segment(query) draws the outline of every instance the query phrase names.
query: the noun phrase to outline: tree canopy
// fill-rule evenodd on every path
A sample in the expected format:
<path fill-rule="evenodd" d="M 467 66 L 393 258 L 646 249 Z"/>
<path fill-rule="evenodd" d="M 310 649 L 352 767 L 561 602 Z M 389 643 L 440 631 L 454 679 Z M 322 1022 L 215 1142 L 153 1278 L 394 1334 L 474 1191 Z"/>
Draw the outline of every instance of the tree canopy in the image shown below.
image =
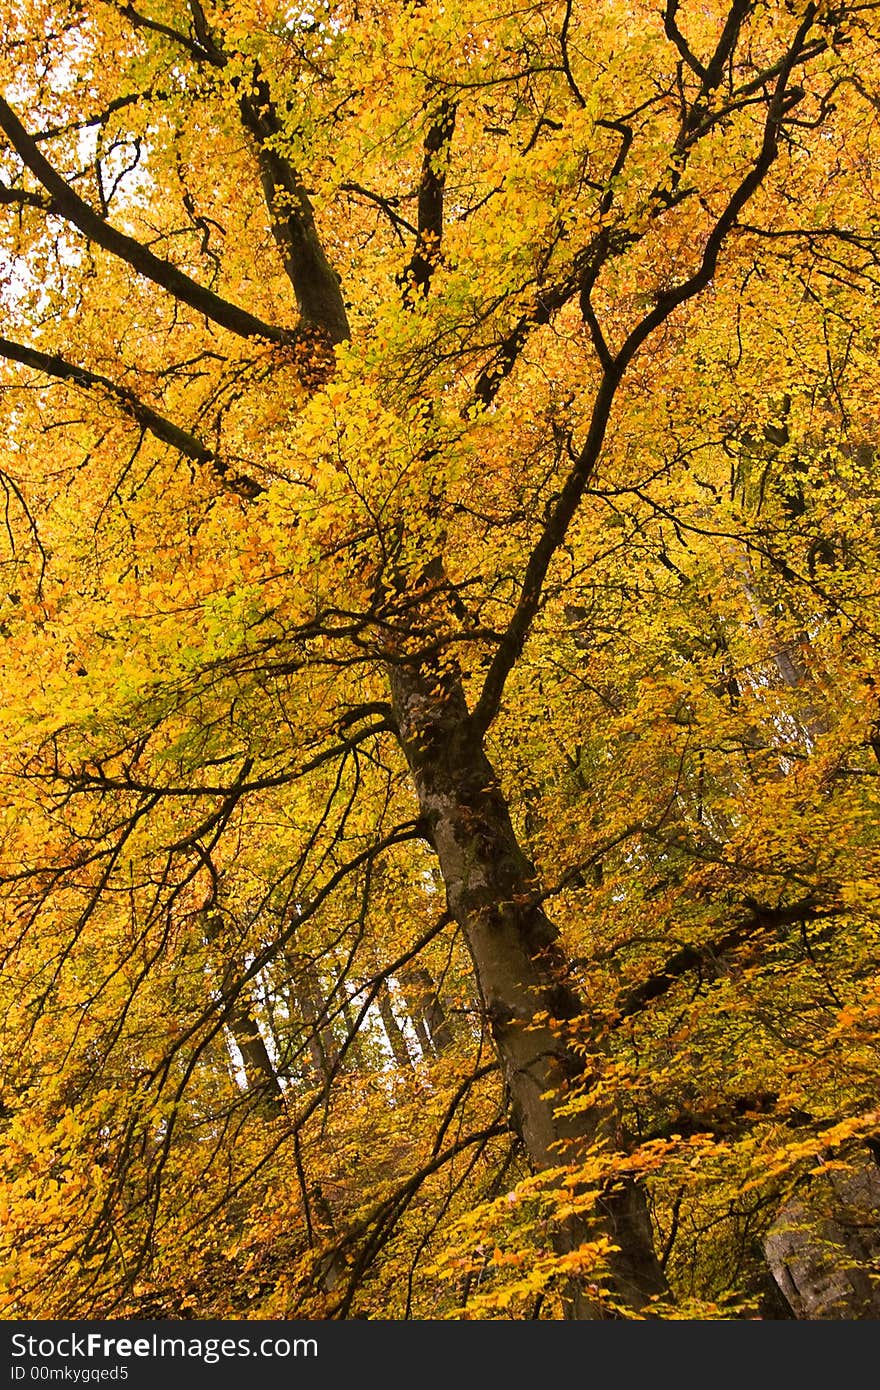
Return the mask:
<path fill-rule="evenodd" d="M 0 1307 L 6 1317 L 457 1318 L 877 1316 L 873 1155 L 878 1149 L 878 535 L 880 27 L 877 4 L 791 0 L 554 0 L 507 9 L 488 0 L 318 0 L 303 10 L 266 0 L 26 0 L 3 15 L 0 42 L 0 479 L 5 497 L 0 605 L 3 747 L 0 769 Z"/>

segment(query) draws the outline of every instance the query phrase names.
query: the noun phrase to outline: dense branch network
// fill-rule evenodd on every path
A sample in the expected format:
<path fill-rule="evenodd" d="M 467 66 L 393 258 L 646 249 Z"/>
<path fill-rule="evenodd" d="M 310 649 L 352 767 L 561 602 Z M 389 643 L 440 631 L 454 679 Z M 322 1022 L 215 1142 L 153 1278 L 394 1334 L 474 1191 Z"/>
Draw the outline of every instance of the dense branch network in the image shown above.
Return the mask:
<path fill-rule="evenodd" d="M 809 611 L 795 625 L 754 567 L 782 550 L 724 521 L 718 466 L 705 484 L 693 460 L 735 453 L 747 485 L 754 459 L 801 479 L 795 412 L 750 426 L 688 424 L 693 439 L 627 444 L 623 406 L 650 421 L 677 324 L 724 292 L 725 256 L 741 243 L 792 243 L 814 268 L 831 243 L 875 266 L 872 234 L 794 216 L 763 226 L 775 176 L 801 197 L 795 148 L 833 117 L 847 30 L 811 3 L 777 14 L 766 35 L 752 0 L 696 16 L 670 0 L 654 23 L 656 73 L 622 79 L 596 115 L 590 89 L 614 59 L 568 0 L 551 23 L 483 57 L 473 36 L 449 65 L 419 56 L 419 26 L 437 20 L 429 6 L 412 7 L 412 91 L 394 124 L 378 102 L 360 130 L 346 26 L 314 19 L 314 59 L 299 61 L 290 18 L 262 36 L 222 28 L 193 0 L 183 28 L 130 3 L 94 5 L 193 85 L 172 142 L 177 184 L 156 194 L 187 217 L 171 234 L 135 203 L 123 223 L 127 166 L 98 180 L 93 207 L 60 152 L 107 130 L 111 153 L 140 105 L 174 109 L 174 83 L 103 97 L 29 124 L 21 94 L 0 101 L 5 214 L 25 266 L 56 249 L 57 274 L 107 332 L 83 342 L 25 286 L 0 340 L 13 416 L 35 381 L 46 442 L 77 395 L 215 480 L 178 524 L 172 614 L 126 616 L 122 634 L 155 633 L 163 669 L 117 680 L 103 709 L 50 720 L 11 754 L 8 776 L 40 805 L 46 844 L 9 843 L 19 860 L 0 877 L 12 924 L 4 949 L 33 973 L 19 1034 L 29 1056 L 57 1028 L 65 1061 L 46 1124 L 82 1104 L 103 1186 L 82 1221 L 86 1292 L 68 1296 L 130 1311 L 169 1221 L 184 1242 L 213 1223 L 261 1269 L 266 1300 L 283 1267 L 284 1315 L 358 1316 L 382 1261 L 408 1260 L 406 1317 L 435 1238 L 470 1201 L 506 1243 L 499 1193 L 520 1178 L 548 1218 L 529 1246 L 539 1292 L 565 1317 L 637 1316 L 673 1297 L 683 1197 L 645 1186 L 698 1112 L 719 1135 L 800 1115 L 777 1078 L 692 1112 L 670 1056 L 688 1029 L 722 1032 L 700 991 L 733 992 L 743 971 L 759 996 L 773 970 L 792 972 L 794 1032 L 819 1079 L 807 1146 L 849 1119 L 827 1099 L 826 1065 L 859 973 L 841 931 L 827 948 L 846 979 L 836 979 L 811 928 L 852 910 L 835 876 L 797 858 L 801 822 L 870 782 L 851 745 L 811 783 L 813 749 L 834 724 L 809 645 L 822 623 Z M 205 202 L 192 146 L 209 161 L 213 118 L 256 193 L 235 223 L 296 304 L 296 322 L 250 312 L 237 248 Z M 722 613 L 708 655 L 688 653 L 663 682 L 700 623 L 686 603 L 710 554 L 763 656 L 749 668 Z M 844 570 L 824 584 L 813 570 L 847 552 L 848 536 L 810 552 L 808 591 L 841 617 L 865 608 Z M 780 867 L 730 804 L 754 805 L 776 795 L 795 826 Z M 102 274 L 125 277 L 149 308 L 117 349 L 116 307 L 89 300 Z M 15 589 L 10 624 L 33 622 L 48 670 L 66 636 L 69 592 L 24 620 Z M 146 485 L 105 550 L 125 556 L 154 537 Z M 281 1173 L 287 1186 L 269 1252 L 246 1214 Z M 459 1252 L 461 1302 L 505 1275 Z M 617 641 L 659 653 L 641 686 L 608 651 Z M 359 59 L 366 87 L 391 81 L 381 40 L 369 35 Z M 644 620 L 642 584 L 684 622 L 659 636 Z M 518 244 L 518 192 L 532 179 L 537 190 L 527 255 Z M 224 351 L 225 333 L 264 354 L 251 380 Z M 668 746 L 639 758 L 632 729 L 666 728 Z M 153 247 L 195 242 L 207 277 Z M 497 166 L 475 133 L 516 129 Z M 707 328 L 693 354 L 711 387 L 718 376 Z M 701 724 L 712 700 L 729 704 L 725 737 Z M 591 951 L 569 949 L 591 911 L 599 924 Z M 70 638 L 70 683 L 90 677 Z M 657 1067 L 653 1093 L 638 1069 L 641 1047 Z M 808 1028 L 832 1013 L 839 1020 L 817 1044 Z M 95 618 L 94 648 L 122 643 Z M 89 540 L 85 587 L 101 588 Z M 130 1233 L 118 1276 L 116 1221 Z M 159 136 L 145 163 L 167 172 Z M 578 169 L 550 160 L 567 140 Z M 341 55 L 338 90 L 323 51 Z M 376 1138 L 380 1095 L 390 1131 Z M 598 944 L 621 914 L 620 940 Z"/>

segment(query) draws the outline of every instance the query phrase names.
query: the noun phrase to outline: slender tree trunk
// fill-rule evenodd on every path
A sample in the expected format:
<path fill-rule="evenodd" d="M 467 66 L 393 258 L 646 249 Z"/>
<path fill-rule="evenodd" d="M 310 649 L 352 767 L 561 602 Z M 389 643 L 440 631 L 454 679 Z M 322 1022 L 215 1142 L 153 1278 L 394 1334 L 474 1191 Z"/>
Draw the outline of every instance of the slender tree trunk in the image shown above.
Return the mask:
<path fill-rule="evenodd" d="M 310 957 L 300 954 L 288 957 L 290 968 L 290 990 L 298 1013 L 307 1034 L 307 1044 L 312 1067 L 319 1084 L 326 1084 L 337 1059 L 337 1048 L 332 1029 L 326 1019 L 326 1004 L 324 993 L 315 963 Z"/>
<path fill-rule="evenodd" d="M 401 1068 L 411 1068 L 412 1060 L 404 1033 L 393 1011 L 390 991 L 387 982 L 383 982 L 376 1000 L 383 1025 L 396 1065 Z"/>
<path fill-rule="evenodd" d="M 443 1007 L 440 1002 L 436 985 L 429 971 L 423 966 L 414 966 L 407 970 L 403 981 L 410 1010 L 419 1040 L 425 1051 L 438 1054 L 452 1045 L 452 1033 Z"/>
<path fill-rule="evenodd" d="M 424 1013 L 417 995 L 405 986 L 404 993 L 411 1022 L 422 1056 L 428 1058 L 436 1054 L 425 1022 Z"/>
<path fill-rule="evenodd" d="M 352 1039 L 346 1049 L 344 1062 L 346 1071 L 361 1071 L 366 1069 L 363 1053 L 362 1042 L 363 1032 L 358 1030 L 356 1014 L 349 996 L 344 995 L 341 1005 L 341 1014 L 348 1037 Z"/>
<path fill-rule="evenodd" d="M 427 1058 L 435 1055 L 435 1048 L 427 1025 L 425 1004 L 426 1000 L 423 980 L 420 976 L 426 974 L 411 966 L 400 974 L 400 982 L 407 1009 L 422 1055 Z"/>
<path fill-rule="evenodd" d="M 539 1014 L 565 1021 L 582 1013 L 581 1001 L 566 979 L 566 964 L 554 925 L 535 901 L 536 873 L 519 846 L 497 775 L 470 721 L 461 685 L 455 674 L 426 673 L 400 663 L 389 672 L 395 715 L 426 827 L 438 855 L 451 913 L 460 926 L 472 957 L 482 1001 L 507 1086 L 513 1128 L 521 1137 L 533 1167 L 539 1171 L 566 1160 L 558 1145 L 615 1136 L 614 1115 L 590 1113 L 558 1118 L 548 1093 L 563 1093 L 568 1082 L 584 1079 L 584 1064 L 549 1025 L 535 1022 Z M 655 1253 L 644 1195 L 635 1184 L 625 1184 L 604 1199 L 595 1233 L 607 1234 L 620 1249 L 610 1259 L 612 1290 L 620 1302 L 635 1310 L 666 1287 Z M 590 1236 L 584 1225 L 571 1223 L 559 1240 L 562 1250 L 571 1250 Z M 571 1316 L 590 1318 L 604 1315 L 588 1299 L 578 1294 L 572 1299 Z"/>
<path fill-rule="evenodd" d="M 284 1093 L 269 1054 L 261 1031 L 245 992 L 240 990 L 228 1018 L 228 1026 L 241 1056 L 248 1090 L 261 1093 L 272 1110 L 280 1112 L 283 1108 Z M 219 913 L 210 913 L 205 916 L 206 935 L 209 942 L 215 943 L 222 933 L 223 919 Z M 226 964 L 222 978 L 221 990 L 226 997 L 236 985 L 235 964 L 231 961 Z"/>

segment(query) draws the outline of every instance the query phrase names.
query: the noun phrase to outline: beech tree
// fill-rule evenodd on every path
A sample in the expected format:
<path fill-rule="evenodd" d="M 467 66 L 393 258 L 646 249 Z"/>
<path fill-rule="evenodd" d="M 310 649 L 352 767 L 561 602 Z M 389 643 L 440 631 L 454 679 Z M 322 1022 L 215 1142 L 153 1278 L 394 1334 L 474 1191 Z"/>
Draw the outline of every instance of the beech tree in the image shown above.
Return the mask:
<path fill-rule="evenodd" d="M 543 4 L 509 13 L 484 2 L 278 6 L 272 0 L 28 0 L 4 19 L 0 108 L 4 430 L 3 1095 L 4 1307 L 15 1316 L 772 1317 L 783 1307 L 761 1245 L 791 1196 L 868 1153 L 876 1127 L 876 544 L 878 26 L 873 3 Z"/>

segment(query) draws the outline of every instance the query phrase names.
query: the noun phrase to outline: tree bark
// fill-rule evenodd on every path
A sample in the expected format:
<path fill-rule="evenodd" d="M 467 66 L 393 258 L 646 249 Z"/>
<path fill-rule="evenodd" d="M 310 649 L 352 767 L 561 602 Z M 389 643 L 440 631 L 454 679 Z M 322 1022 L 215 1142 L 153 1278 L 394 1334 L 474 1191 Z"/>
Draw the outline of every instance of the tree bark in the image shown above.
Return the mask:
<path fill-rule="evenodd" d="M 284 1092 L 270 1057 L 261 1031 L 245 992 L 239 989 L 228 1017 L 228 1026 L 241 1056 L 248 1090 L 262 1094 L 268 1107 L 280 1114 L 284 1104 Z M 206 938 L 211 943 L 215 943 L 222 934 L 223 920 L 220 913 L 206 913 L 205 918 Z M 226 998 L 237 985 L 235 962 L 229 961 L 225 967 L 221 984 L 221 993 Z"/>
<path fill-rule="evenodd" d="M 397 1066 L 404 1069 L 412 1067 L 412 1060 L 404 1033 L 393 1011 L 390 990 L 386 980 L 381 986 L 376 1001 L 388 1042 Z"/>
<path fill-rule="evenodd" d="M 570 1082 L 585 1079 L 585 1065 L 548 1023 L 535 1021 L 540 1013 L 565 1023 L 583 1012 L 580 999 L 566 979 L 566 961 L 558 942 L 558 932 L 536 900 L 537 874 L 518 844 L 498 778 L 469 715 L 460 681 L 451 673 L 428 672 L 400 663 L 388 672 L 401 743 L 416 787 L 421 814 L 439 859 L 450 912 L 460 926 L 472 958 L 482 1002 L 507 1087 L 511 1126 L 520 1137 L 535 1171 L 567 1161 L 560 1147 L 615 1137 L 615 1115 L 596 1111 L 560 1118 L 548 1093 L 562 1095 Z M 609 1261 L 611 1290 L 618 1302 L 635 1311 L 666 1287 L 654 1249 L 644 1194 L 635 1183 L 623 1183 L 602 1200 L 592 1232 L 582 1222 L 570 1223 L 560 1236 L 560 1249 L 568 1252 L 596 1233 L 609 1236 L 618 1248 Z M 596 1303 L 576 1292 L 571 1299 L 569 1314 L 580 1319 L 606 1316 Z"/>
<path fill-rule="evenodd" d="M 423 966 L 413 966 L 407 970 L 403 982 L 409 1007 L 418 1038 L 426 1054 L 432 1052 L 438 1054 L 452 1046 L 452 1032 L 443 1007 L 440 1002 L 436 985 L 429 971 Z"/>
<path fill-rule="evenodd" d="M 299 953 L 287 958 L 290 969 L 290 991 L 296 1008 L 307 1035 L 307 1044 L 311 1065 L 319 1085 L 327 1084 L 337 1060 L 338 1050 L 332 1029 L 326 1018 L 326 1002 L 315 962 L 307 956 Z"/>
<path fill-rule="evenodd" d="M 798 1320 L 853 1320 L 880 1318 L 880 1167 L 866 1159 L 846 1172 L 833 1172 L 813 1184 L 807 1196 L 790 1200 L 780 1211 L 764 1242 L 764 1251 L 773 1276 Z"/>
<path fill-rule="evenodd" d="M 422 1058 L 428 1058 L 436 1054 L 427 1026 L 423 1006 L 418 987 L 413 988 L 413 983 L 410 976 L 406 976 L 401 980 L 403 993 L 412 1027 L 415 1033 Z"/>

